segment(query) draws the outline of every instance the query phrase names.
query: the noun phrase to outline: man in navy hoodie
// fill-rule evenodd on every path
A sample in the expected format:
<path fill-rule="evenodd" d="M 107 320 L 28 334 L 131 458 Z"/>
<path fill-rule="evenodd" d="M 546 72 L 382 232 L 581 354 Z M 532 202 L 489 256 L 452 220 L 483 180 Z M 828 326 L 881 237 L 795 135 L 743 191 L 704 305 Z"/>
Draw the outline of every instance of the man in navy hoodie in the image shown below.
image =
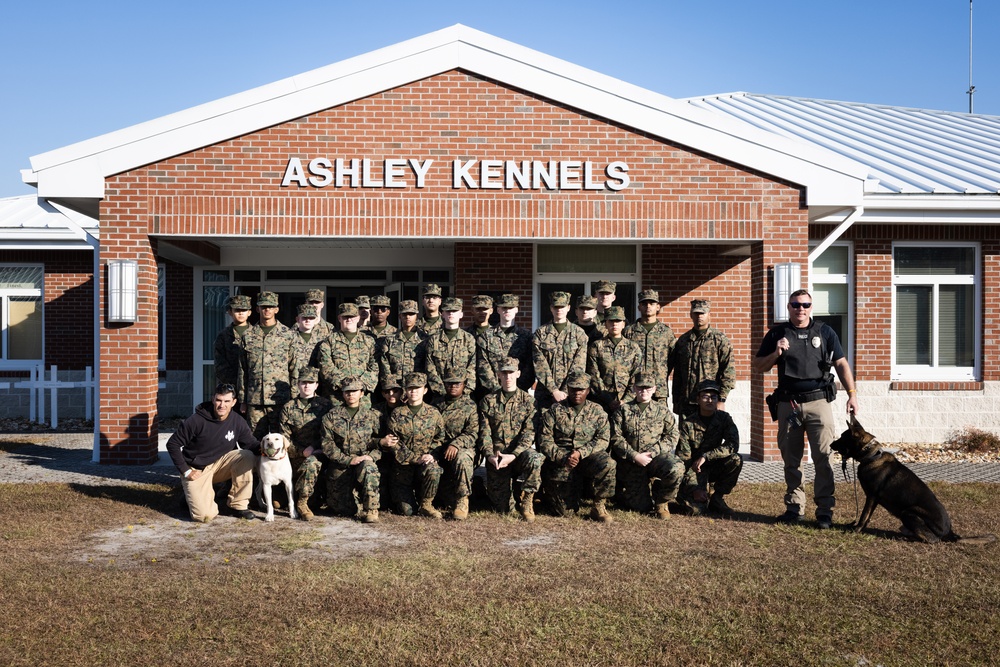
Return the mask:
<path fill-rule="evenodd" d="M 192 520 L 207 523 L 219 514 L 212 484 L 232 480 L 232 486 L 228 499 L 229 514 L 244 519 L 252 519 L 256 516 L 248 508 L 253 486 L 253 472 L 260 446 L 245 420 L 231 412 L 236 403 L 235 388 L 230 384 L 220 384 L 215 389 L 212 401 L 207 401 L 197 406 L 193 415 L 184 420 L 167 442 L 167 452 L 182 475 L 182 486 Z"/>

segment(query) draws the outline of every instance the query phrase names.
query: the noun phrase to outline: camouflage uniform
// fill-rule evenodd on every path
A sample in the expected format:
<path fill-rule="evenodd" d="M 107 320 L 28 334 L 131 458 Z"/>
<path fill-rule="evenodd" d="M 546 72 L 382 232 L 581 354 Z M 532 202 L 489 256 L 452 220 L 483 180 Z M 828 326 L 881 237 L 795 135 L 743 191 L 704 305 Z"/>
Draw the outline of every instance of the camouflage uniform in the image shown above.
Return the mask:
<path fill-rule="evenodd" d="M 479 420 L 477 406 L 470 397 L 464 395 L 457 398 L 446 396 L 436 401 L 434 405 L 441 414 L 445 427 L 443 447 L 453 446 L 458 449 L 458 455 L 451 461 L 444 460 L 443 451 L 440 461 L 448 482 L 449 501 L 454 501 L 471 495 L 475 453 L 479 430 Z"/>
<path fill-rule="evenodd" d="M 391 494 L 399 512 L 405 515 L 411 514 L 415 508 L 414 487 L 415 478 L 420 482 L 420 501 L 432 501 L 437 494 L 443 470 L 439 464 L 445 432 L 443 419 L 436 408 L 424 403 L 415 414 L 410 406 L 404 405 L 393 410 L 389 418 L 388 431 L 400 439 L 395 451 L 395 461 Z M 427 465 L 417 463 L 423 454 L 431 454 L 436 460 Z"/>
<path fill-rule="evenodd" d="M 616 463 L 611 457 L 609 451 L 610 429 L 607 414 L 595 402 L 585 401 L 579 406 L 571 406 L 568 399 L 554 405 L 542 415 L 539 439 L 539 448 L 546 458 L 542 471 L 546 493 L 558 515 L 564 515 L 578 508 L 584 483 L 589 481 L 593 486 L 594 498 L 601 501 L 614 495 L 616 476 Z M 576 449 L 580 451 L 580 461 L 575 468 L 568 467 L 568 459 Z M 587 378 L 586 374 L 576 374 Z"/>
<path fill-rule="evenodd" d="M 534 449 L 536 409 L 533 397 L 522 389 L 516 389 L 509 397 L 500 391 L 489 394 L 480 402 L 479 411 L 480 426 L 478 448 L 483 459 L 498 453 L 516 456 L 515 460 L 506 467 L 498 470 L 486 464 L 486 486 L 488 496 L 495 510 L 501 512 L 510 512 L 513 508 L 512 481 L 523 478 L 522 491 L 533 495 L 541 489 L 541 472 L 544 456 Z"/>
<path fill-rule="evenodd" d="M 426 365 L 426 334 L 418 330 L 410 333 L 398 331 L 379 340 L 376 352 L 379 369 L 379 376 L 381 381 L 390 376 L 399 379 L 414 371 L 424 372 Z"/>
<path fill-rule="evenodd" d="M 380 474 L 377 462 L 382 457 L 379 445 L 379 414 L 370 408 L 360 407 L 352 415 L 350 409 L 341 404 L 330 410 L 322 420 L 322 448 L 330 463 L 327 475 L 327 502 L 333 512 L 342 516 L 355 516 L 359 511 L 358 500 L 365 511 L 378 510 L 380 506 Z M 372 460 L 350 465 L 353 457 L 369 455 Z"/>
<path fill-rule="evenodd" d="M 216 384 L 232 384 L 236 389 L 236 400 L 241 400 L 241 388 L 239 384 L 239 372 L 244 360 L 242 344 L 242 338 L 249 329 L 249 325 L 245 325 L 242 332 L 238 331 L 234 321 L 217 335 L 214 345 L 214 365 Z M 227 305 L 227 310 L 251 310 L 251 301 L 248 295 L 234 295 L 229 298 Z"/>
<path fill-rule="evenodd" d="M 378 380 L 378 368 L 375 358 L 375 341 L 371 336 L 358 332 L 352 337 L 338 330 L 327 339 L 321 342 L 316 352 L 318 365 L 320 372 L 320 394 L 334 398 L 339 398 L 339 390 L 345 378 L 352 377 L 360 379 L 364 387 L 364 394 L 361 407 L 370 408 L 371 402 L 369 395 L 376 387 Z"/>
<path fill-rule="evenodd" d="M 417 319 L 416 328 L 428 336 L 441 330 L 443 323 L 439 313 L 438 317 L 431 322 L 422 315 Z M 422 296 L 436 296 L 441 297 L 443 296 L 441 288 L 435 284 L 428 284 L 423 288 Z"/>
<path fill-rule="evenodd" d="M 661 402 L 651 401 L 644 406 L 633 399 L 623 404 L 611 417 L 611 452 L 618 462 L 617 478 L 625 503 L 633 510 L 645 513 L 652 512 L 654 502 L 658 505 L 675 499 L 684 475 L 684 464 L 674 455 L 674 448 L 678 435 L 672 412 Z M 653 458 L 645 467 L 636 464 L 633 457 L 646 452 L 652 454 Z M 650 493 L 650 483 L 652 483 L 652 499 Z"/>
<path fill-rule="evenodd" d="M 697 411 L 681 420 L 679 438 L 676 453 L 678 458 L 684 463 L 686 470 L 680 494 L 687 499 L 698 486 L 707 490 L 708 484 L 714 484 L 714 491 L 721 496 L 730 493 L 737 483 L 742 467 L 742 459 L 738 453 L 739 447 L 739 433 L 737 427 L 729 413 L 719 410 L 712 417 L 705 419 Z M 706 458 L 701 474 L 695 473 L 691 466 L 701 455 Z"/>
<path fill-rule="evenodd" d="M 295 398 L 283 405 L 278 416 L 278 432 L 285 436 L 288 446 L 288 454 L 292 465 L 295 483 L 294 490 L 297 499 L 306 500 L 312 498 L 322 467 L 322 453 L 321 426 L 324 416 L 333 408 L 330 400 L 317 395 L 310 399 Z M 303 451 L 312 446 L 315 452 L 307 458 L 303 456 Z"/>
<path fill-rule="evenodd" d="M 565 381 L 570 372 L 584 372 L 586 368 L 586 361 L 588 338 L 581 328 L 569 321 L 562 333 L 558 332 L 553 323 L 549 322 L 535 331 L 532 340 L 532 356 L 537 383 L 535 396 L 540 410 L 553 404 L 551 389 L 566 390 Z"/>
<path fill-rule="evenodd" d="M 519 360 L 521 375 L 517 382 L 519 388 L 526 390 L 534 384 L 534 368 L 532 360 L 532 338 L 530 330 L 515 326 L 505 330 L 498 325 L 490 328 L 486 334 L 477 339 L 477 383 L 479 388 L 487 393 L 498 391 L 500 387 L 497 370 L 506 357 L 512 357 Z"/>
<path fill-rule="evenodd" d="M 287 327 L 278 321 L 268 334 L 258 324 L 249 329 L 242 340 L 246 362 L 240 369 L 239 384 L 243 391 L 243 400 L 247 405 L 247 419 L 258 438 L 274 430 L 276 426 L 274 422 L 279 407 L 291 399 L 292 388 L 297 382 L 297 368 L 293 348 L 295 334 Z"/>
<path fill-rule="evenodd" d="M 465 378 L 467 392 L 475 391 L 476 387 L 476 342 L 472 335 L 461 329 L 455 330 L 453 338 L 448 331 L 441 329 L 429 337 L 426 342 L 426 369 L 428 386 L 433 393 L 439 396 L 445 393 L 443 375 L 446 369 L 460 369 Z"/>
<path fill-rule="evenodd" d="M 637 321 L 624 329 L 623 336 L 635 342 L 639 347 L 642 353 L 642 369 L 655 375 L 657 389 L 653 399 L 665 401 L 668 396 L 668 364 L 670 355 L 675 345 L 675 335 L 669 326 L 659 321 L 655 322 L 648 332 L 642 323 Z"/>
<path fill-rule="evenodd" d="M 634 375 L 641 369 L 642 353 L 637 344 L 623 337 L 618 339 L 605 338 L 592 343 L 588 349 L 587 372 L 592 378 L 592 397 L 608 411 L 614 400 L 622 402 L 627 400 Z"/>
<path fill-rule="evenodd" d="M 674 413 L 681 415 L 696 411 L 698 407 L 690 401 L 694 388 L 703 380 L 714 380 L 721 386 L 720 400 L 725 401 L 727 396 L 735 386 L 735 368 L 732 363 L 732 346 L 726 335 L 717 329 L 710 326 L 706 330 L 700 331 L 692 329 L 683 334 L 677 341 L 669 357 L 668 372 L 673 372 L 672 385 L 672 396 Z"/>

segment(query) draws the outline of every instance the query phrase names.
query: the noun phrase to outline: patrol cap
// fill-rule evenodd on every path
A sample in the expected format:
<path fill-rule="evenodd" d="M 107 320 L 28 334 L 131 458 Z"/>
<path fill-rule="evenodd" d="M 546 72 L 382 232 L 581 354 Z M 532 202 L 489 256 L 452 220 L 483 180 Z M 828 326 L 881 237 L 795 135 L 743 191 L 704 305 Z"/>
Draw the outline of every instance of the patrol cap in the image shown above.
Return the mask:
<path fill-rule="evenodd" d="M 250 310 L 252 306 L 249 295 L 234 295 L 229 298 L 227 302 L 227 307 L 231 310 L 237 311 L 242 310 Z"/>
<path fill-rule="evenodd" d="M 412 300 L 404 300 L 399 302 L 399 306 L 398 310 L 400 314 L 419 314 L 419 309 L 416 301 Z"/>
<path fill-rule="evenodd" d="M 305 367 L 298 370 L 298 381 L 301 382 L 305 381 L 308 382 L 318 382 L 319 376 L 319 370 L 314 367 Z"/>
<path fill-rule="evenodd" d="M 325 302 L 325 294 L 323 290 L 319 289 L 311 289 L 305 292 L 305 298 L 307 302 Z"/>
<path fill-rule="evenodd" d="M 297 316 L 307 318 L 314 318 L 318 317 L 316 309 L 314 305 L 306 303 L 307 304 L 302 304 L 297 307 Z"/>
<path fill-rule="evenodd" d="M 266 291 L 260 293 L 257 298 L 257 307 L 278 307 L 278 295 L 274 292 Z"/>
<path fill-rule="evenodd" d="M 597 292 L 604 292 L 614 294 L 616 290 L 616 283 L 612 281 L 605 280 L 601 280 L 597 282 L 596 289 Z"/>
<path fill-rule="evenodd" d="M 368 295 L 359 295 L 354 300 L 355 304 L 360 308 L 370 309 L 370 303 Z"/>
<path fill-rule="evenodd" d="M 639 303 L 649 301 L 653 301 L 659 303 L 660 301 L 658 293 L 656 290 L 648 289 L 639 292 L 638 299 Z"/>
<path fill-rule="evenodd" d="M 594 296 L 586 295 L 582 295 L 577 298 L 576 305 L 577 308 L 592 309 L 596 309 L 597 305 L 597 301 Z"/>
<path fill-rule="evenodd" d="M 637 387 L 642 388 L 651 388 L 656 386 L 656 379 L 653 373 L 646 371 L 638 371 L 635 375 L 633 384 Z"/>
<path fill-rule="evenodd" d="M 567 376 L 566 383 L 567 388 L 576 389 L 585 389 L 590 387 L 591 377 L 588 373 L 578 372 L 572 372 Z"/>
<path fill-rule="evenodd" d="M 604 314 L 604 321 L 614 321 L 618 320 L 622 321 L 626 320 L 623 307 L 617 306 L 613 306 L 608 308 L 607 308 Z"/>
<path fill-rule="evenodd" d="M 385 378 L 381 381 L 381 387 L 382 391 L 393 389 L 401 389 L 401 383 L 399 377 L 394 375 L 390 375 Z"/>
<path fill-rule="evenodd" d="M 411 372 L 404 377 L 404 388 L 425 387 L 427 382 L 427 375 L 421 372 Z"/>
<path fill-rule="evenodd" d="M 372 307 L 391 307 L 391 300 L 388 296 L 384 295 L 375 295 L 370 298 L 370 303 Z"/>
<path fill-rule="evenodd" d="M 494 303 L 492 297 L 485 295 L 477 295 L 473 297 L 472 302 L 473 308 L 484 308 L 491 309 L 494 307 Z"/>
<path fill-rule="evenodd" d="M 550 305 L 556 307 L 570 306 L 571 295 L 569 293 L 562 291 L 554 291 L 549 294 Z"/>
<path fill-rule="evenodd" d="M 363 390 L 364 388 L 363 382 L 358 377 L 347 377 L 342 381 L 340 389 L 342 391 L 352 391 Z"/>
<path fill-rule="evenodd" d="M 694 393 L 695 397 L 703 392 L 713 392 L 721 396 L 721 387 L 715 380 L 703 380 L 695 386 Z"/>
<path fill-rule="evenodd" d="M 458 368 L 447 368 L 442 379 L 444 383 L 459 383 L 465 381 L 465 376 Z"/>
<path fill-rule="evenodd" d="M 443 312 L 450 311 L 461 311 L 463 307 L 463 303 L 462 299 L 451 297 L 443 300 L 440 310 Z"/>
<path fill-rule="evenodd" d="M 358 307 L 355 303 L 345 302 L 338 305 L 338 315 L 357 316 L 359 315 Z"/>
<path fill-rule="evenodd" d="M 506 357 L 501 363 L 498 370 L 502 372 L 511 372 L 520 370 L 520 364 L 518 359 L 511 357 Z"/>
<path fill-rule="evenodd" d="M 517 294 L 504 293 L 499 299 L 496 303 L 497 307 L 519 307 L 519 298 Z"/>
<path fill-rule="evenodd" d="M 690 313 L 708 313 L 710 310 L 710 303 L 708 300 L 700 299 L 691 300 L 691 304 Z"/>
<path fill-rule="evenodd" d="M 424 288 L 422 292 L 423 296 L 435 296 L 442 297 L 442 291 L 440 287 L 436 284 L 427 284 Z"/>

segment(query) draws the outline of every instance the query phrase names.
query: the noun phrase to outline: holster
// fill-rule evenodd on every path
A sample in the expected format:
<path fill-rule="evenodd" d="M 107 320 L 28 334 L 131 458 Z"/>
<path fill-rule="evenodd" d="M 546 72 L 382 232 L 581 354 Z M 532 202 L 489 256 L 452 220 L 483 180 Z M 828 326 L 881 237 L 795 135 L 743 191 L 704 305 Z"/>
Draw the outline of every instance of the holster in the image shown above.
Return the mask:
<path fill-rule="evenodd" d="M 778 417 L 778 404 L 779 402 L 777 393 L 773 393 L 766 396 L 765 399 L 772 421 L 777 421 Z"/>

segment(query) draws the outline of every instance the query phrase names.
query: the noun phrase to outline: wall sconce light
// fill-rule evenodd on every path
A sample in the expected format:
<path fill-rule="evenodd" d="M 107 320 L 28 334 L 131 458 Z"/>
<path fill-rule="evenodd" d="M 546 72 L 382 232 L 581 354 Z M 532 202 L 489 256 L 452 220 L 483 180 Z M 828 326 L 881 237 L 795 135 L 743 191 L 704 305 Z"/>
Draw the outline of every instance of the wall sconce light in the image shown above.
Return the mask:
<path fill-rule="evenodd" d="M 791 294 L 801 288 L 801 266 L 793 262 L 774 265 L 773 278 L 773 322 L 788 321 L 787 304 Z"/>
<path fill-rule="evenodd" d="M 138 281 L 138 263 L 133 260 L 110 260 L 107 265 L 108 269 L 107 306 L 107 318 L 109 322 L 124 323 L 133 323 L 137 321 Z"/>

